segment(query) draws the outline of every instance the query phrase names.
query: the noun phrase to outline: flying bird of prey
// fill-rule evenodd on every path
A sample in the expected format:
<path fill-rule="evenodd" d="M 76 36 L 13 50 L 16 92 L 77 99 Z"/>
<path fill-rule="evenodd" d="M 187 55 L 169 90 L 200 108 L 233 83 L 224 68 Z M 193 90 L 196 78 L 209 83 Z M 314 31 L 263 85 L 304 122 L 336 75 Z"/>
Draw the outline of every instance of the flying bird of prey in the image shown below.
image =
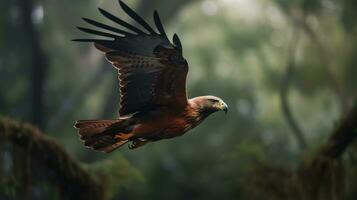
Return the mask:
<path fill-rule="evenodd" d="M 73 41 L 84 42 L 93 42 L 95 47 L 104 53 L 107 60 L 118 70 L 120 89 L 120 107 L 118 119 L 102 120 L 80 120 L 75 123 L 75 127 L 79 130 L 80 139 L 84 141 L 84 145 L 98 151 L 111 152 L 129 142 L 129 149 L 135 149 L 149 142 L 176 137 L 182 135 L 199 124 L 209 115 L 218 111 L 227 111 L 228 107 L 220 98 L 213 96 L 203 96 L 187 99 L 186 88 L 186 78 L 188 71 L 188 62 L 183 58 L 181 42 L 175 33 L 171 44 L 166 34 L 156 10 L 153 15 L 157 31 L 152 28 L 147 22 L 123 2 L 118 0 L 122 10 L 136 22 L 141 28 L 135 26 L 99 8 L 100 13 L 112 21 L 121 26 L 121 28 L 110 26 L 87 18 L 83 18 L 87 23 L 103 30 L 96 30 L 87 28 L 77 27 L 81 31 L 106 38 L 107 39 L 77 39 Z"/>

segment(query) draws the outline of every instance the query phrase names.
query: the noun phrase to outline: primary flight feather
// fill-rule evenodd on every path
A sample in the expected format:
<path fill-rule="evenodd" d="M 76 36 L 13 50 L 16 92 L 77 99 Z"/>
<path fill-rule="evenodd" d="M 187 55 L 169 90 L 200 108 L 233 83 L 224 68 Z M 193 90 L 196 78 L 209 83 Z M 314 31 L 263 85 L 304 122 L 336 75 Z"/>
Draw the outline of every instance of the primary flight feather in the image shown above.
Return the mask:
<path fill-rule="evenodd" d="M 186 79 L 188 71 L 188 64 L 182 55 L 182 47 L 179 37 L 174 33 L 172 44 L 166 34 L 157 11 L 154 11 L 153 17 L 158 32 L 153 29 L 145 20 L 123 2 L 119 1 L 122 10 L 144 29 L 141 29 L 132 25 L 104 10 L 99 8 L 101 14 L 125 29 L 113 27 L 87 18 L 82 20 L 102 30 L 96 30 L 88 28 L 78 27 L 83 32 L 103 37 L 108 39 L 77 39 L 73 41 L 84 42 L 93 42 L 96 48 L 105 53 L 106 59 L 117 69 L 120 87 L 120 103 L 119 118 L 110 120 L 80 120 L 75 123 L 75 127 L 79 130 L 80 137 L 86 146 L 98 151 L 110 152 L 129 142 L 131 149 L 137 148 L 149 142 L 180 136 L 200 123 L 209 115 L 220 110 L 227 112 L 228 107 L 220 98 L 212 96 L 203 96 L 187 99 L 186 90 Z"/>

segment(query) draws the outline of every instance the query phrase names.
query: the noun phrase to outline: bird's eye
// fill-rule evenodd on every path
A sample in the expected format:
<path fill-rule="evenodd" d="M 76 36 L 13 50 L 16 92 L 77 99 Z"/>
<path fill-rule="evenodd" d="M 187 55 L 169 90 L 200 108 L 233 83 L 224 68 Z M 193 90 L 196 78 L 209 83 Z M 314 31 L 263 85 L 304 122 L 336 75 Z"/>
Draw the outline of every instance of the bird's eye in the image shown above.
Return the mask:
<path fill-rule="evenodd" d="M 209 100 L 213 103 L 215 103 L 219 102 L 219 101 L 215 99 L 211 99 Z"/>

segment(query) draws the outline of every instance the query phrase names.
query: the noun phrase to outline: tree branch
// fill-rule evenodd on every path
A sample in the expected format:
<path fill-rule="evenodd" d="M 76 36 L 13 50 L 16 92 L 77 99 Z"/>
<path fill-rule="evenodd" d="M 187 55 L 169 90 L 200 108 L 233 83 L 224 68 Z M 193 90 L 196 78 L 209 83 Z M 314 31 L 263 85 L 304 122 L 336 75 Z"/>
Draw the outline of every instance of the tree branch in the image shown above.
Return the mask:
<path fill-rule="evenodd" d="M 321 155 L 328 158 L 333 159 L 339 158 L 344 152 L 351 143 L 356 139 L 357 135 L 357 102 L 356 100 L 352 108 L 341 120 L 339 124 L 335 129 L 329 138 L 327 142 L 321 149 Z"/>
<path fill-rule="evenodd" d="M 304 150 L 306 147 L 306 141 L 304 135 L 304 134 L 297 121 L 294 117 L 291 109 L 289 105 L 288 96 L 289 89 L 291 82 L 295 66 L 295 54 L 297 46 L 299 35 L 299 34 L 298 30 L 294 27 L 294 28 L 291 40 L 288 48 L 287 63 L 285 69 L 285 74 L 282 80 L 281 88 L 280 93 L 281 107 L 283 114 L 285 117 L 286 121 L 290 127 L 294 136 L 296 139 L 300 150 Z"/>
<path fill-rule="evenodd" d="M 68 156 L 64 149 L 52 139 L 42 134 L 39 130 L 28 124 L 21 124 L 8 119 L 0 119 L 0 147 L 9 147 L 7 151 L 13 161 L 12 167 L 13 165 L 12 175 L 6 174 L 1 174 L 1 177 L 15 177 L 14 185 L 19 184 L 25 186 L 19 188 L 18 194 L 20 195 L 24 192 L 22 188 L 27 188 L 36 183 L 34 180 L 44 180 L 49 179 L 54 188 L 58 188 L 59 193 L 63 199 L 102 199 L 104 191 L 103 185 L 99 184 L 80 164 Z M 29 198 L 28 193 L 26 198 Z"/>
<path fill-rule="evenodd" d="M 340 158 L 346 150 L 357 138 L 357 100 L 354 105 L 350 111 L 342 118 L 339 123 L 331 133 L 326 143 L 321 145 L 319 149 L 313 156 L 309 162 L 301 164 L 298 170 L 294 171 L 284 166 L 280 166 L 275 164 L 261 162 L 256 164 L 247 175 L 244 180 L 244 194 L 248 195 L 252 199 L 260 199 L 270 197 L 277 197 L 275 199 L 295 199 L 318 200 L 333 200 L 342 199 L 350 194 L 346 194 L 346 188 L 344 183 L 348 181 L 344 179 L 349 177 L 344 174 L 346 167 Z M 252 192 L 261 195 L 256 198 L 252 196 Z"/>
<path fill-rule="evenodd" d="M 343 187 L 343 167 L 340 158 L 346 150 L 355 140 L 357 136 L 357 101 L 356 101 L 352 108 L 340 121 L 328 139 L 326 144 L 322 145 L 308 166 L 302 166 L 299 172 L 300 176 L 299 177 L 301 183 L 301 187 L 309 197 L 308 199 L 337 199 L 341 195 L 341 191 Z"/>

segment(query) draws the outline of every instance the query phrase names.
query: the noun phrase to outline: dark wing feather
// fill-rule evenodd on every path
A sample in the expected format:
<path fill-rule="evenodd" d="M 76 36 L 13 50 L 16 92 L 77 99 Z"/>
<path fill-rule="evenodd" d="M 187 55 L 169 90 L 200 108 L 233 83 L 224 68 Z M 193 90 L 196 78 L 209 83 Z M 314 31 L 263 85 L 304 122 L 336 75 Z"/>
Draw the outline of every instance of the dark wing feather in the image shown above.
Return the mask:
<path fill-rule="evenodd" d="M 167 38 L 167 36 L 162 24 L 158 13 L 155 9 L 154 14 L 153 18 L 154 16 L 154 21 L 156 26 L 159 31 L 160 34 L 166 38 Z"/>
<path fill-rule="evenodd" d="M 154 35 L 158 34 L 151 28 L 151 26 L 146 23 L 145 20 L 136 13 L 122 1 L 120 0 L 119 1 L 120 5 L 123 10 L 133 19 L 142 26 L 148 31 L 149 31 L 150 34 Z"/>
<path fill-rule="evenodd" d="M 133 35 L 133 34 L 123 30 L 107 25 L 90 19 L 86 18 L 81 18 L 85 21 L 90 24 L 103 29 L 114 32 L 118 33 L 122 35 Z"/>
<path fill-rule="evenodd" d="M 118 38 L 121 36 L 111 34 L 109 33 L 104 32 L 100 31 L 98 31 L 91 29 L 80 27 L 76 27 L 80 30 L 87 33 L 98 35 L 100 36 L 113 38 L 116 39 L 114 38 Z"/>
<path fill-rule="evenodd" d="M 115 22 L 120 25 L 136 33 L 140 34 L 144 34 L 146 33 L 141 30 L 126 22 L 120 19 L 106 11 L 100 8 L 98 8 L 102 15 L 103 15 L 112 21 Z"/>
<path fill-rule="evenodd" d="M 181 55 L 182 53 L 182 46 L 179 38 L 177 34 L 175 33 L 173 37 L 173 42 L 175 46 L 180 52 Z"/>
<path fill-rule="evenodd" d="M 85 19 L 86 22 L 99 28 L 119 34 L 117 35 L 85 28 L 80 28 L 80 30 L 92 34 L 111 38 L 113 40 L 101 39 L 77 39 L 74 41 L 87 42 L 93 42 L 97 48 L 106 53 L 106 57 L 119 72 L 120 90 L 120 115 L 123 116 L 139 112 L 144 112 L 157 109 L 162 106 L 180 109 L 186 106 L 187 102 L 186 91 L 186 78 L 188 70 L 188 66 L 186 61 L 182 56 L 182 49 L 181 44 L 176 34 L 173 39 L 174 44 L 171 44 L 167 37 L 157 12 L 154 12 L 154 22 L 159 33 L 155 32 L 144 20 L 124 3 L 119 1 L 122 8 L 130 17 L 150 33 L 146 33 L 138 28 L 101 9 L 100 12 L 106 17 L 136 34 L 129 33 L 123 30 L 94 21 L 89 19 Z"/>

